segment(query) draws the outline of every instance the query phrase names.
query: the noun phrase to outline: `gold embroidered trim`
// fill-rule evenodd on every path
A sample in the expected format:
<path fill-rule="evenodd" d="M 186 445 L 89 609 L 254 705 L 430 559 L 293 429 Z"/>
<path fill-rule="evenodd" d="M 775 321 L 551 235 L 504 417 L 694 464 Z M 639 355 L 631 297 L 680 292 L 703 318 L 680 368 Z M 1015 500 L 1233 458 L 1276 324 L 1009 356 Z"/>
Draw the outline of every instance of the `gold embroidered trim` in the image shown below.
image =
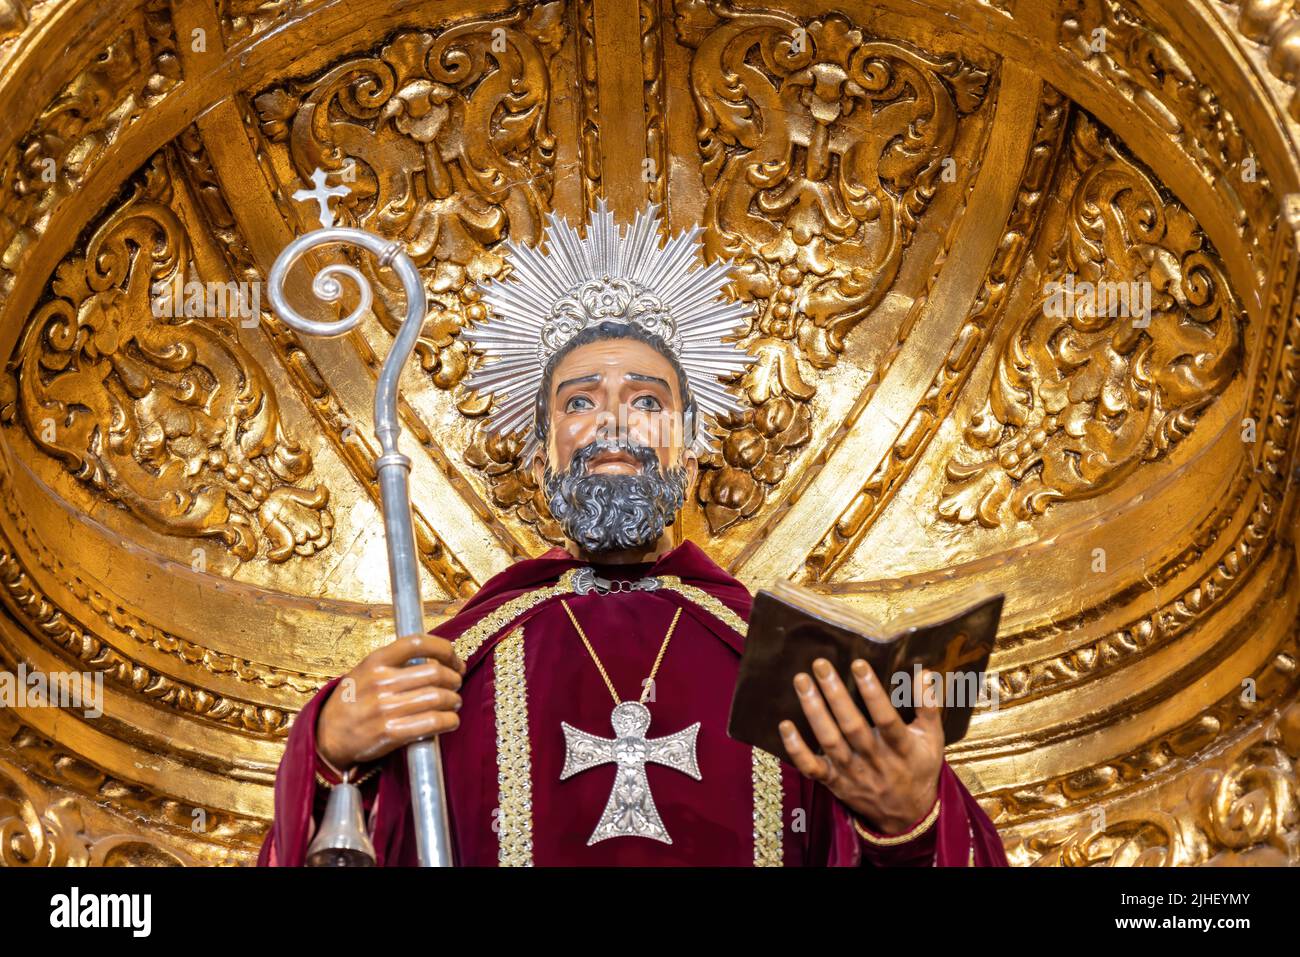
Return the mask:
<path fill-rule="evenodd" d="M 498 838 L 500 867 L 532 866 L 531 760 L 526 687 L 524 647 L 524 629 L 520 626 L 494 648 L 495 701 L 499 795 Z"/>
<path fill-rule="evenodd" d="M 664 576 L 660 579 L 662 587 L 680 594 L 709 612 L 743 637 L 747 634 L 747 624 L 743 619 L 714 596 L 706 591 L 693 586 L 685 585 L 677 576 Z"/>
<path fill-rule="evenodd" d="M 754 867 L 783 867 L 783 788 L 780 761 L 773 755 L 755 747 L 752 752 Z M 709 592 L 684 584 L 677 576 L 664 576 L 660 578 L 662 588 L 676 592 L 707 611 L 742 637 L 747 635 L 747 623 L 737 614 Z"/>
<path fill-rule="evenodd" d="M 863 839 L 874 845 L 881 846 L 894 846 L 908 842 L 924 834 L 936 821 L 940 812 L 940 801 L 937 797 L 934 805 L 924 819 L 909 831 L 896 835 L 877 835 L 865 829 L 855 818 L 853 824 L 856 831 Z"/>
<path fill-rule="evenodd" d="M 573 579 L 577 569 L 571 569 L 563 574 L 556 585 L 539 589 L 514 598 L 493 611 L 468 629 L 453 644 L 456 654 L 463 660 L 467 660 L 488 640 L 525 612 L 550 598 L 571 593 Z"/>
<path fill-rule="evenodd" d="M 753 827 L 754 847 L 753 862 L 755 867 L 783 867 L 783 789 L 780 762 L 775 756 L 758 748 L 752 748 L 752 770 L 754 803 L 753 812 Z"/>
<path fill-rule="evenodd" d="M 494 652 L 498 776 L 499 780 L 498 859 L 501 866 L 532 866 L 531 761 L 524 662 L 524 634 L 521 626 L 499 644 Z M 756 747 L 752 751 L 754 866 L 783 866 L 783 785 L 779 759 Z M 555 585 L 514 598 L 479 621 L 453 643 L 456 652 L 464 661 L 519 616 L 551 598 L 571 593 L 574 570 L 567 571 Z M 682 583 L 676 576 L 663 576 L 662 585 L 702 607 L 743 637 L 748 628 L 741 617 L 708 592 Z"/>

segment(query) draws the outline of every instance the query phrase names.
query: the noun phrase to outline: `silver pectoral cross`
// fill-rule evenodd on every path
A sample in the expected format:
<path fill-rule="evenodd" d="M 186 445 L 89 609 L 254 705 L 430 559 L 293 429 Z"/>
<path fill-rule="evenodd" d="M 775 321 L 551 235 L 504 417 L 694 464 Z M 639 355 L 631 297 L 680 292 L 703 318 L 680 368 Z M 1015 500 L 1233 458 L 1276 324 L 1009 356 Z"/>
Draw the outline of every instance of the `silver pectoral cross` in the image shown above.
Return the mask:
<path fill-rule="evenodd" d="M 696 753 L 696 742 L 700 726 L 699 722 L 671 735 L 655 739 L 645 738 L 651 719 L 649 709 L 639 701 L 624 701 L 616 706 L 610 718 L 616 738 L 606 739 L 592 735 L 561 722 L 565 740 L 565 762 L 560 777 L 561 781 L 600 764 L 616 762 L 617 770 L 614 785 L 600 820 L 588 841 L 588 846 L 613 837 L 636 836 L 672 843 L 654 804 L 645 769 L 647 763 L 659 763 L 683 772 L 697 780 L 701 779 Z"/>

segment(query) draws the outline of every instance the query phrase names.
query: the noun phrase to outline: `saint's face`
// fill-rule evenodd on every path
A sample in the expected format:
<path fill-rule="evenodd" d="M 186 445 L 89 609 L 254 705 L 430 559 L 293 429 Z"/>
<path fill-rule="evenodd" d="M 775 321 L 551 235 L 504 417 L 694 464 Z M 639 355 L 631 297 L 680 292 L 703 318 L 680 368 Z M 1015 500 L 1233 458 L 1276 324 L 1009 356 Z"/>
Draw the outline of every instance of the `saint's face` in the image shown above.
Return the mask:
<path fill-rule="evenodd" d="M 597 440 L 625 438 L 628 444 L 647 446 L 655 450 L 662 471 L 684 465 L 694 478 L 695 458 L 689 452 L 683 460 L 684 445 L 682 396 L 676 372 L 666 357 L 649 345 L 637 340 L 616 338 L 595 341 L 576 348 L 561 359 L 552 374 L 547 456 L 554 472 L 566 471 L 574 452 Z M 638 462 L 624 451 L 602 452 L 589 462 L 588 473 L 632 475 L 641 471 Z"/>

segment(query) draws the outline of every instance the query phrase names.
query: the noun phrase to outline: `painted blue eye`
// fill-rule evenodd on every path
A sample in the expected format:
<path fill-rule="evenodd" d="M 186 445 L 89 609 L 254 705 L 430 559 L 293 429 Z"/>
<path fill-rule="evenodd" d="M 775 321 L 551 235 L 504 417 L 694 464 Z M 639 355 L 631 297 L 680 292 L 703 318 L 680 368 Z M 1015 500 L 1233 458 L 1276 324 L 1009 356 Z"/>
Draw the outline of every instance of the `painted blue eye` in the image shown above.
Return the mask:
<path fill-rule="evenodd" d="M 632 403 L 633 407 L 642 411 L 653 412 L 661 411 L 663 407 L 659 400 L 655 396 L 649 395 L 643 395 L 634 399 Z"/>
<path fill-rule="evenodd" d="M 574 412 L 587 411 L 595 406 L 588 397 L 579 395 L 573 397 L 565 404 L 565 412 Z"/>

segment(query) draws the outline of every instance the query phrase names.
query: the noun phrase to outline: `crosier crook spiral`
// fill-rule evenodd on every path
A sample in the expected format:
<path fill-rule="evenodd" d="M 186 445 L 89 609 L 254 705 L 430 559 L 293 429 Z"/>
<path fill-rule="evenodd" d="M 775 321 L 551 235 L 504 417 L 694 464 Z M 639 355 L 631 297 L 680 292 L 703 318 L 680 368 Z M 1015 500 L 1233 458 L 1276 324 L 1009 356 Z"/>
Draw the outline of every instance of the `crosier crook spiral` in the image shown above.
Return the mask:
<path fill-rule="evenodd" d="M 351 281 L 359 296 L 359 303 L 347 316 L 335 321 L 313 321 L 295 310 L 284 297 L 288 271 L 306 252 L 331 244 L 353 245 L 376 256 L 380 267 L 391 267 L 400 279 L 407 299 L 406 314 L 380 371 L 374 402 L 375 435 L 382 451 L 375 464 L 380 487 L 397 637 L 425 633 L 420 595 L 408 487 L 411 460 L 397 450 L 400 425 L 397 413 L 398 380 L 426 317 L 427 303 L 421 276 L 400 243 L 354 228 L 327 226 L 294 239 L 278 256 L 268 276 L 268 295 L 275 313 L 289 326 L 310 336 L 337 337 L 353 329 L 370 309 L 373 289 L 360 271 L 350 264 L 329 264 L 318 271 L 311 284 L 312 291 L 323 303 L 338 303 L 344 292 L 343 277 Z M 438 740 L 434 738 L 409 744 L 406 749 L 419 860 L 422 867 L 453 865 L 447 805 Z"/>

